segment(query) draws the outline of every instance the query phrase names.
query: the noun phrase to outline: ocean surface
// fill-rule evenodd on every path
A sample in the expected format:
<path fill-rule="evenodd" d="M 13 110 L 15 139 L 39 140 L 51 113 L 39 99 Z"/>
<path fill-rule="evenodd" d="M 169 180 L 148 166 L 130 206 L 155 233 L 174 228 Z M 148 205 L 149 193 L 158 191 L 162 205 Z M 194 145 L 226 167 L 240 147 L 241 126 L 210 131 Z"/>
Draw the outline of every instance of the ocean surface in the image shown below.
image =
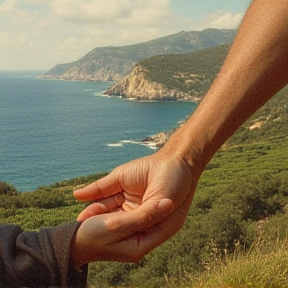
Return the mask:
<path fill-rule="evenodd" d="M 7 181 L 13 185 L 20 191 L 31 191 L 41 186 L 76 177 L 106 171 L 110 171 L 117 166 L 133 159 L 154 153 L 156 149 L 141 144 L 141 140 L 151 135 L 174 128 L 196 109 L 197 104 L 186 102 L 139 102 L 104 96 L 103 92 L 113 83 L 109 82 L 80 82 L 49 80 L 43 80 L 37 77 L 42 71 L 0 72 L 0 181 Z"/>

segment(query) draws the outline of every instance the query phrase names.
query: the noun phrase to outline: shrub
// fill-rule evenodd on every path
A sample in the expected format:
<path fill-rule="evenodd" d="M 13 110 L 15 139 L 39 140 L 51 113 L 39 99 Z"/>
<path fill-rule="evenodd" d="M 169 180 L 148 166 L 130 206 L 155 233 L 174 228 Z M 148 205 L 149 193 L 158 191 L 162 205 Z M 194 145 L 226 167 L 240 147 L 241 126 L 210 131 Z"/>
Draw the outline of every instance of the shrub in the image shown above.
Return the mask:
<path fill-rule="evenodd" d="M 11 196 L 18 195 L 18 192 L 16 188 L 12 185 L 7 182 L 1 181 L 0 182 L 0 195 L 4 195 Z"/>

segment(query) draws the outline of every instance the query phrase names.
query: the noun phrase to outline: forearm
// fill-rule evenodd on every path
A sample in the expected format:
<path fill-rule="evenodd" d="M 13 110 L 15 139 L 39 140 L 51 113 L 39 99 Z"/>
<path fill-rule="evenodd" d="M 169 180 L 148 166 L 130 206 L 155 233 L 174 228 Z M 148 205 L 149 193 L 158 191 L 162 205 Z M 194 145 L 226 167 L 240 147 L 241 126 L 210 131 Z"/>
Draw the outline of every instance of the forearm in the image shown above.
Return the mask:
<path fill-rule="evenodd" d="M 165 146 L 165 150 L 176 152 L 188 162 L 191 168 L 197 166 L 202 170 L 214 154 L 233 133 L 259 108 L 286 84 L 288 80 L 288 0 L 255 0 L 250 7 L 240 27 L 237 35 L 218 76 L 195 112 L 185 124 L 173 135 Z"/>
<path fill-rule="evenodd" d="M 86 271 L 79 273 L 74 269 L 73 264 L 70 260 L 70 246 L 72 239 L 78 228 L 79 224 L 75 221 L 57 227 L 44 229 L 39 232 L 32 232 L 24 231 L 19 227 L 15 225 L 0 225 L 0 286 L 5 287 L 10 285 L 14 287 L 23 286 L 32 287 L 60 285 L 63 287 L 86 287 Z"/>

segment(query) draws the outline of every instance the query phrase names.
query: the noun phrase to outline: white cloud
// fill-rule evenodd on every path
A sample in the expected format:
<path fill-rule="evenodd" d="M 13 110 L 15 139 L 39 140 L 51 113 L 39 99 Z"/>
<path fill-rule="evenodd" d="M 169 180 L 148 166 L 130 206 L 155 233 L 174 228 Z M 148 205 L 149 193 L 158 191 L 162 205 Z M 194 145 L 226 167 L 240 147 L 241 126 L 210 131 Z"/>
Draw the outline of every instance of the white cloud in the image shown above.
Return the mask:
<path fill-rule="evenodd" d="M 205 15 L 204 20 L 207 26 L 208 27 L 222 29 L 234 29 L 238 27 L 243 17 L 243 14 L 239 13 L 235 14 L 221 10 L 214 12 L 210 14 Z"/>
<path fill-rule="evenodd" d="M 129 5 L 129 0 L 116 1 L 114 0 L 86 0 L 82 1 L 64 0 L 61 1 L 57 0 L 52 0 L 51 5 L 52 11 L 57 15 L 62 18 L 76 23 L 89 24 L 94 23 L 101 23 L 111 21 L 116 18 L 121 18 L 126 16 L 130 13 L 131 9 Z"/>
<path fill-rule="evenodd" d="M 146 27 L 163 27 L 167 26 L 170 21 L 172 17 L 172 12 L 168 1 L 165 0 L 155 1 L 150 0 L 143 3 L 143 1 L 136 1 L 132 11 L 131 16 L 127 21 L 131 25 L 136 25 L 134 26 L 140 25 Z"/>
<path fill-rule="evenodd" d="M 120 0 L 87 0 L 79 2 L 72 0 L 51 0 L 50 5 L 53 12 L 56 15 L 64 19 L 74 23 L 89 24 L 96 24 L 115 23 L 119 22 L 124 23 L 129 23 L 133 25 L 142 24 L 158 25 L 156 24 L 161 22 L 170 13 L 169 2 L 168 0 Z"/>
<path fill-rule="evenodd" d="M 201 30 L 209 27 L 220 28 L 236 28 L 242 18 L 242 14 L 233 14 L 226 11 L 217 11 L 203 16 L 201 20 L 196 20 L 191 17 L 185 17 L 175 14 L 171 9 L 170 0 L 83 0 L 79 1 L 71 0 L 0 0 L 0 52 L 2 56 L 0 69 L 8 69 L 13 60 L 16 69 L 28 68 L 32 69 L 43 68 L 48 69 L 59 63 L 75 61 L 96 47 L 129 45 L 146 41 L 181 31 Z"/>
<path fill-rule="evenodd" d="M 4 1 L 0 6 L 0 13 L 4 12 L 5 13 L 9 12 L 14 10 L 17 4 L 17 1 L 15 0 L 9 0 Z"/>

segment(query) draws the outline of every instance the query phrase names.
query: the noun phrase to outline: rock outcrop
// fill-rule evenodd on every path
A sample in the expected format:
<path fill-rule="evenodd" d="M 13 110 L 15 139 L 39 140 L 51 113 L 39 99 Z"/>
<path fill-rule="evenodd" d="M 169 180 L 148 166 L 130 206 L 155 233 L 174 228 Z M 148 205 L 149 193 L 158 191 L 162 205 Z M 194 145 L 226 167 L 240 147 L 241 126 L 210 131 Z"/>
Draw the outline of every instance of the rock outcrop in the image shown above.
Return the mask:
<path fill-rule="evenodd" d="M 173 131 L 170 131 L 166 132 L 161 132 L 155 135 L 151 136 L 148 137 L 142 140 L 142 143 L 145 144 L 152 144 L 156 146 L 157 148 L 161 148 L 168 140 L 171 135 L 172 135 Z"/>
<path fill-rule="evenodd" d="M 171 130 L 163 132 L 161 132 L 155 135 L 146 137 L 146 138 L 141 141 L 142 143 L 147 145 L 150 146 L 155 146 L 156 148 L 160 148 L 164 146 L 174 132 L 182 126 L 186 121 L 183 121 L 180 126 Z"/>
<path fill-rule="evenodd" d="M 129 75 L 125 77 L 120 81 L 107 90 L 104 94 L 109 95 L 120 96 L 124 98 L 146 101 L 175 101 L 179 100 L 199 102 L 201 98 L 197 97 L 194 97 L 178 89 L 168 89 L 165 85 L 151 81 L 146 78 L 146 74 L 147 70 L 138 64 Z"/>

